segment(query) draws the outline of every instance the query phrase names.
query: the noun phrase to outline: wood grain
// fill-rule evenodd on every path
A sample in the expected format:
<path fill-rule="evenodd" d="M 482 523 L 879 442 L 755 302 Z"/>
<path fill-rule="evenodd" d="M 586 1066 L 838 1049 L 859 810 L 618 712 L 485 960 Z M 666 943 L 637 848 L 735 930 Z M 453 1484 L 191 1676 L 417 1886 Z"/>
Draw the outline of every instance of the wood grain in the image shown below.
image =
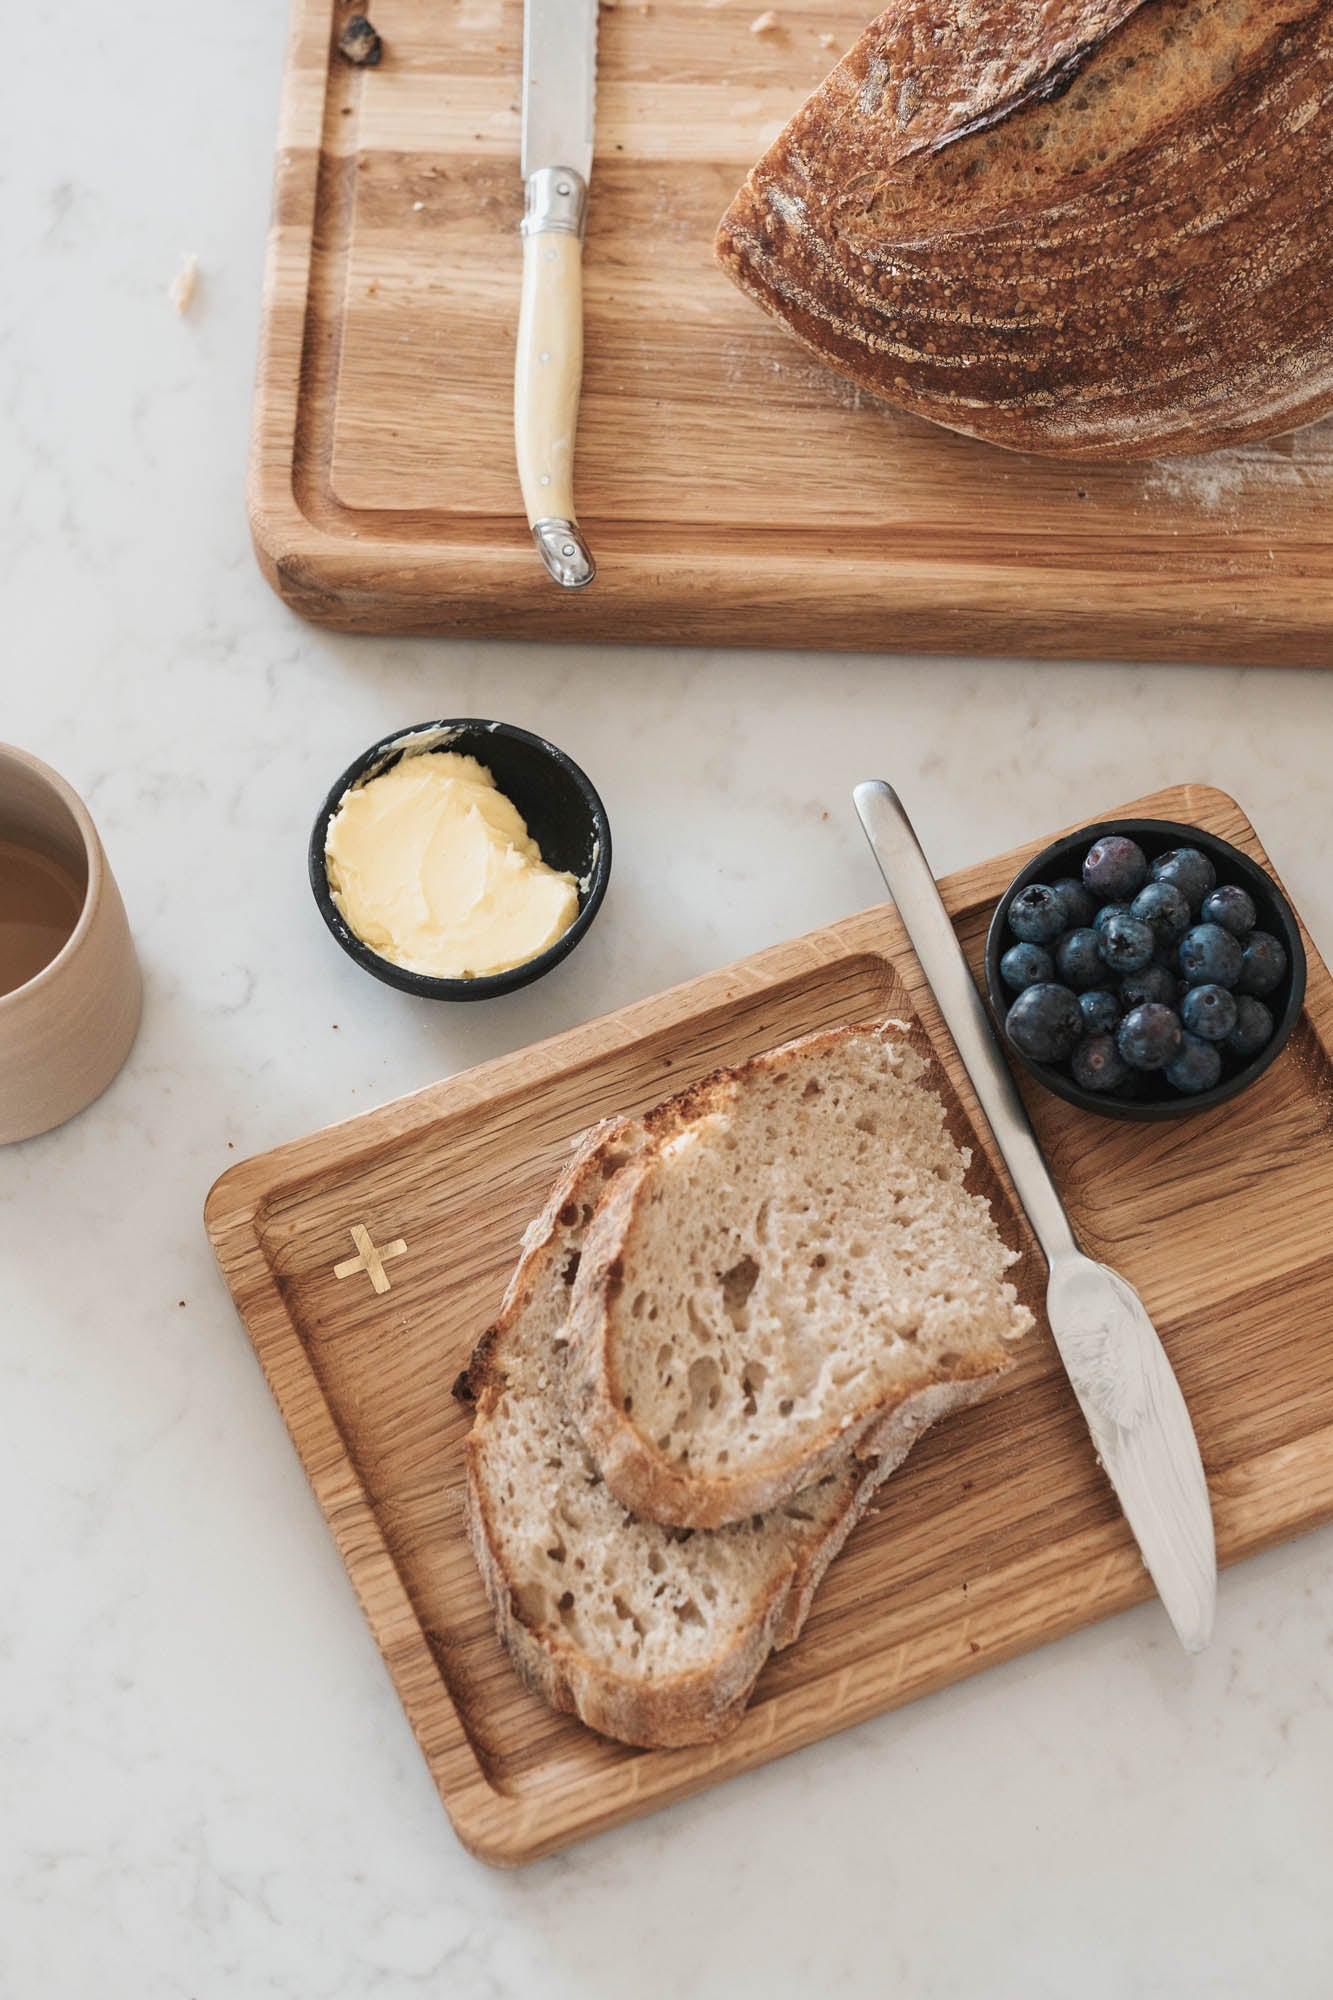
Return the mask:
<path fill-rule="evenodd" d="M 757 36 L 746 0 L 646 0 L 602 9 L 597 134 L 585 268 L 586 344 L 575 498 L 600 568 L 591 590 L 564 594 L 548 582 L 527 536 L 513 453 L 512 384 L 520 282 L 518 133 L 522 0 L 470 0 L 466 7 L 386 0 L 374 15 L 386 48 L 379 68 L 354 72 L 333 53 L 341 0 L 293 0 L 255 409 L 249 508 L 258 556 L 272 584 L 301 614 L 344 629 L 681 642 L 1333 664 L 1333 555 L 1326 522 L 1333 488 L 1333 424 L 1202 460 L 1084 466 L 1000 452 L 878 404 L 823 367 L 733 289 L 711 260 L 712 233 L 748 168 L 865 22 L 852 0 L 812 0 Z"/>
<path fill-rule="evenodd" d="M 213 1246 L 456 1829 L 470 1849 L 494 1863 L 523 1862 L 735 1774 L 1142 1600 L 1151 1589 L 1040 1318 L 1045 1276 L 986 1136 L 970 1183 L 992 1197 L 1003 1233 L 1026 1247 L 1020 1288 L 1041 1322 L 1000 1394 L 927 1436 L 834 1564 L 799 1643 L 768 1663 L 741 1728 L 721 1744 L 676 1752 L 638 1752 L 602 1740 L 526 1692 L 498 1642 L 463 1528 L 463 1441 L 469 1420 L 450 1387 L 498 1303 L 519 1243 L 573 1137 L 600 1115 L 641 1109 L 715 1066 L 837 1021 L 913 1011 L 953 1086 L 952 1129 L 986 1127 L 891 908 L 884 905 L 231 1169 L 210 1193 L 206 1219 Z M 1307 1008 L 1290 1048 L 1242 1098 L 1179 1124 L 1139 1126 L 1091 1117 L 1025 1083 L 1033 1118 L 1085 1247 L 1124 1270 L 1154 1316 L 1195 1420 L 1215 1513 L 1220 1560 L 1227 1563 L 1333 1517 L 1333 1184 L 1326 1167 L 1333 1108 L 1333 983 L 1309 940 Z M 976 965 L 991 907 L 1037 843 L 946 880 L 944 896 Z M 1123 811 L 1203 824 L 1263 860 L 1257 839 L 1234 801 L 1203 786 L 1164 791 Z M 405 1239 L 387 1296 L 335 1274 L 356 1223 L 378 1244 Z"/>

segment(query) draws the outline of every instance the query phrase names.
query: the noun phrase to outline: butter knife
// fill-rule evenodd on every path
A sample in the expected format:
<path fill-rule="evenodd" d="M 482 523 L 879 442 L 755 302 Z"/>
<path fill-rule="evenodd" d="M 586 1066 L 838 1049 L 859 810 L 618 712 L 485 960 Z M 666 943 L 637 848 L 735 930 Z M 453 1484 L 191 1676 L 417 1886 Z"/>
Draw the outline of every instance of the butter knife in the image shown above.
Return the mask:
<path fill-rule="evenodd" d="M 894 790 L 882 780 L 857 785 L 853 800 L 877 863 L 985 1114 L 1049 1266 L 1047 1309 L 1051 1332 L 1096 1447 L 1162 1602 L 1186 1651 L 1201 1651 L 1212 1636 L 1216 1596 L 1216 1554 L 1209 1496 L 1194 1430 L 1178 1383 L 1146 1308 L 1125 1278 L 1081 1252 L 911 822 Z"/>
<path fill-rule="evenodd" d="M 582 249 L 593 148 L 598 0 L 525 0 L 521 169 L 525 185 L 525 211 L 522 223 L 523 273 L 515 369 L 514 416 L 517 463 L 524 504 L 536 548 L 552 579 L 567 590 L 591 584 L 596 567 L 576 519 L 573 498 L 573 460 L 583 360 Z"/>

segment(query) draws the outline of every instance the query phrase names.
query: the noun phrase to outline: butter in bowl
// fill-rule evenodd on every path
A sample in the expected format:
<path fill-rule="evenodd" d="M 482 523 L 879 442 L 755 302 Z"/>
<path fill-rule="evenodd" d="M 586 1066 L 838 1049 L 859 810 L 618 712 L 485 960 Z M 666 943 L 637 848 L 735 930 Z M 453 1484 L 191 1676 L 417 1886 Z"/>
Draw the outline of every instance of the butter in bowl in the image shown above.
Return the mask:
<path fill-rule="evenodd" d="M 507 993 L 544 975 L 568 955 L 590 928 L 605 895 L 611 864 L 610 831 L 603 803 L 585 774 L 558 747 L 525 730 L 500 722 L 460 718 L 420 724 L 381 740 L 364 752 L 333 785 L 316 818 L 309 849 L 310 881 L 317 905 L 334 938 L 362 968 L 386 983 L 425 998 L 473 1000 Z"/>

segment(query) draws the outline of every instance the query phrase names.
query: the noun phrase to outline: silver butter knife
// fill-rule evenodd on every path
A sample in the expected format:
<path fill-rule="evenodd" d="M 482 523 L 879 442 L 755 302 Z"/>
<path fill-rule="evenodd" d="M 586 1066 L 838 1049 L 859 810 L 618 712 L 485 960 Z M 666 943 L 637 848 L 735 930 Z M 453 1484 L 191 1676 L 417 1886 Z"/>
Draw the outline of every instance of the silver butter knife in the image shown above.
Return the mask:
<path fill-rule="evenodd" d="M 598 0 L 525 0 L 521 169 L 525 184 L 522 291 L 516 354 L 514 408 L 516 455 L 524 503 L 535 545 L 551 577 L 565 589 L 580 589 L 593 581 L 596 567 L 576 519 L 573 498 L 573 460 L 583 360 L 582 249 L 593 148 Z"/>
<path fill-rule="evenodd" d="M 1196 1438 L 1184 1398 L 1151 1319 L 1134 1289 L 1120 1275 L 1081 1252 L 911 822 L 892 787 L 880 780 L 855 787 L 855 806 L 887 887 L 975 1090 L 1049 1266 L 1047 1309 L 1052 1335 L 1105 1469 L 1178 1637 L 1188 1652 L 1202 1651 L 1212 1635 L 1216 1594 L 1216 1554 L 1210 1501 Z"/>

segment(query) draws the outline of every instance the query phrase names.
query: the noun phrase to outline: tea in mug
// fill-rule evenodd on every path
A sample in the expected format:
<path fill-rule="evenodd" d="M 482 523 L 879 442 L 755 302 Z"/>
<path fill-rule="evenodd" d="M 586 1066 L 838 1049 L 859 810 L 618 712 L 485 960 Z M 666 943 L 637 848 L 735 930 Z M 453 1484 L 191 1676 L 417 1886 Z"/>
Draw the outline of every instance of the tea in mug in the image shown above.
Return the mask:
<path fill-rule="evenodd" d="M 0 998 L 34 979 L 59 953 L 77 925 L 86 892 L 62 863 L 36 850 L 7 839 L 0 839 Z"/>

